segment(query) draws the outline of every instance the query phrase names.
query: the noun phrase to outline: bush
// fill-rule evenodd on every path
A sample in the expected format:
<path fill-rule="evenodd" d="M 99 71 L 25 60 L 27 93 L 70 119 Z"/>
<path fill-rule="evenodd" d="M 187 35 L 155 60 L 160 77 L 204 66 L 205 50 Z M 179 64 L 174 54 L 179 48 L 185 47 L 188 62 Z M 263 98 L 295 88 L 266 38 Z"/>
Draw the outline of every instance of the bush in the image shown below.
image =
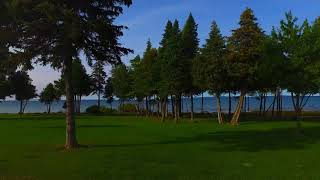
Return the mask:
<path fill-rule="evenodd" d="M 122 112 L 132 113 L 136 113 L 137 111 L 136 105 L 134 104 L 122 104 L 124 105 L 120 106 L 119 110 Z"/>
<path fill-rule="evenodd" d="M 114 110 L 113 109 L 102 106 L 101 105 L 100 110 L 97 105 L 92 105 L 94 106 L 91 106 L 86 109 L 86 113 L 93 114 L 108 113 L 112 113 L 116 111 Z"/>
<path fill-rule="evenodd" d="M 116 110 L 102 106 L 101 108 L 100 106 L 100 112 L 103 113 L 111 113 L 116 112 Z"/>

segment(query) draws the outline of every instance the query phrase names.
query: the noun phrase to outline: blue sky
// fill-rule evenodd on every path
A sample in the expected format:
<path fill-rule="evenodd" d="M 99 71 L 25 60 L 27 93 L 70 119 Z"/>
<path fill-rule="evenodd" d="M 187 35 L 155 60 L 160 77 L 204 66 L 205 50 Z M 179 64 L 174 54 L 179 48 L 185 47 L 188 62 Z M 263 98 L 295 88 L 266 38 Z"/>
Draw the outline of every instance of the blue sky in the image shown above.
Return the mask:
<path fill-rule="evenodd" d="M 120 24 L 128 26 L 129 29 L 124 32 L 124 36 L 121 38 L 121 42 L 125 47 L 133 49 L 135 53 L 123 58 L 123 61 L 127 63 L 133 56 L 143 53 L 146 45 L 146 41 L 150 38 L 154 46 L 157 47 L 162 36 L 165 25 L 168 20 L 178 19 L 182 27 L 189 13 L 192 13 L 198 25 L 199 37 L 201 45 L 207 37 L 210 29 L 210 25 L 213 20 L 217 22 L 224 36 L 230 35 L 231 30 L 237 28 L 237 24 L 241 13 L 246 7 L 252 8 L 262 28 L 269 34 L 272 26 L 278 27 L 280 20 L 284 18 L 284 13 L 290 10 L 298 17 L 300 22 L 306 19 L 313 21 L 316 17 L 320 16 L 320 0 L 269 0 L 265 1 L 261 0 L 158 0 L 133 0 L 133 5 L 129 8 L 125 8 L 124 14 L 119 17 L 116 22 Z M 36 66 L 34 70 L 29 73 L 33 79 L 38 91 L 41 91 L 45 85 L 59 78 L 61 72 L 53 71 L 47 67 Z M 87 71 L 91 72 L 89 66 Z M 92 99 L 93 97 L 87 97 Z"/>

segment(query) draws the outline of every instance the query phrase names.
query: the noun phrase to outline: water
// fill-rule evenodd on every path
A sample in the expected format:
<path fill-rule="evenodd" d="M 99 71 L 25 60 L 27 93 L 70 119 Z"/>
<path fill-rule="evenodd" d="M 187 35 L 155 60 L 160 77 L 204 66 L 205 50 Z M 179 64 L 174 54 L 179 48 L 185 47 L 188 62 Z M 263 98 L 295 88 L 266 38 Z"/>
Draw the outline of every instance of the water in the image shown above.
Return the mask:
<path fill-rule="evenodd" d="M 19 110 L 19 102 L 15 101 L 5 101 L 0 104 L 0 113 L 17 113 Z M 42 113 L 46 111 L 46 106 L 38 101 L 30 101 L 27 106 L 25 110 L 26 113 Z M 306 111 L 320 111 L 320 96 L 315 96 L 310 98 L 307 104 L 304 109 Z M 204 97 L 204 112 L 216 112 L 216 98 L 210 97 Z M 283 111 L 294 111 L 292 101 L 290 96 L 283 96 Z M 250 110 L 252 111 L 259 110 L 260 103 L 258 99 L 254 97 L 250 97 Z M 52 112 L 64 112 L 63 105 L 65 101 L 60 101 L 52 104 Z M 83 100 L 81 104 L 81 111 L 84 112 L 87 107 L 97 104 L 97 100 Z M 195 112 L 201 112 L 201 98 L 194 98 L 194 108 Z M 190 112 L 190 100 L 187 98 L 183 98 L 183 112 Z M 222 111 L 228 111 L 228 97 L 221 97 Z M 232 98 L 232 109 L 234 110 L 238 100 L 237 98 Z M 267 109 L 273 101 L 273 97 L 267 97 Z M 117 108 L 119 104 L 118 100 L 112 103 L 113 108 Z M 107 107 L 112 107 L 106 101 L 102 101 L 101 104 Z M 155 111 L 158 105 L 151 105 Z M 169 111 L 171 111 L 171 105 L 169 101 Z M 141 105 L 142 106 L 144 105 L 144 101 Z M 129 103 L 135 103 L 134 101 Z"/>

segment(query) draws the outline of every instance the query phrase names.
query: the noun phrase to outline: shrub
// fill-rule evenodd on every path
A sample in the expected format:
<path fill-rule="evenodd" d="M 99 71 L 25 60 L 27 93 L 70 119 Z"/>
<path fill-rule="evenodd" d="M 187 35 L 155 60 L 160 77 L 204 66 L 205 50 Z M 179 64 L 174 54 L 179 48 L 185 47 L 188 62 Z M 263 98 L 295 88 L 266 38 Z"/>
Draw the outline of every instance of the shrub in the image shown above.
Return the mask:
<path fill-rule="evenodd" d="M 137 109 L 135 104 L 124 104 L 122 105 L 121 105 L 119 109 L 121 112 L 125 112 L 130 113 L 137 112 Z"/>
<path fill-rule="evenodd" d="M 112 113 L 116 111 L 114 110 L 113 109 L 102 106 L 101 105 L 100 110 L 97 105 L 92 105 L 94 106 L 91 106 L 86 109 L 86 113 L 92 114 L 107 113 Z"/>
<path fill-rule="evenodd" d="M 86 109 L 86 113 L 88 113 L 93 114 L 100 113 L 100 111 L 97 105 L 92 105 L 94 106 L 91 106 Z"/>

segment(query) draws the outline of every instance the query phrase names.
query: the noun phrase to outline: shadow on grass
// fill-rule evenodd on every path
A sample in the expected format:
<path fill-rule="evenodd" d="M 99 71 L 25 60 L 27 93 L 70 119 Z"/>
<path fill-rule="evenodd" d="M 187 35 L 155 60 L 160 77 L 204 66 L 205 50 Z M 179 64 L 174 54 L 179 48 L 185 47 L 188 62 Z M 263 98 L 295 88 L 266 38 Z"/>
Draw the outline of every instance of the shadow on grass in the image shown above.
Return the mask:
<path fill-rule="evenodd" d="M 128 127 L 127 125 L 78 125 L 77 128 L 121 128 Z M 47 127 L 42 127 L 40 128 L 56 129 L 64 129 L 67 127 L 65 126 L 45 126 Z"/>
<path fill-rule="evenodd" d="M 309 128 L 304 128 L 302 133 L 298 133 L 296 128 L 283 128 L 261 131 L 254 130 L 240 131 L 212 132 L 213 133 L 202 134 L 192 137 L 177 138 L 174 140 L 146 143 L 121 144 L 107 145 L 88 145 L 87 148 L 126 148 L 145 147 L 157 145 L 177 145 L 190 144 L 194 143 L 195 149 L 198 143 L 202 143 L 208 144 L 208 148 L 210 151 L 223 152 L 243 151 L 248 152 L 255 152 L 267 150 L 294 150 L 305 149 L 309 145 L 317 143 L 320 141 L 320 127 L 311 127 Z"/>

